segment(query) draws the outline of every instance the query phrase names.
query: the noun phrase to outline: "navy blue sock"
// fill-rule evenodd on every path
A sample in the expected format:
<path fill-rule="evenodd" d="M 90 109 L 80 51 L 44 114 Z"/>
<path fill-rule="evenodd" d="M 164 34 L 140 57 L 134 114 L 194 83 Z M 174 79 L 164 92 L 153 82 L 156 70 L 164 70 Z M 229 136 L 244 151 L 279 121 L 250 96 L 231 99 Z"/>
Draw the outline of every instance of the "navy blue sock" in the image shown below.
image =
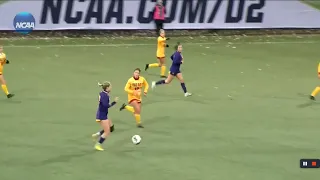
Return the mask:
<path fill-rule="evenodd" d="M 101 136 L 104 132 L 104 130 L 102 130 L 98 133 L 100 133 Z"/>
<path fill-rule="evenodd" d="M 105 141 L 105 137 L 104 139 L 101 135 L 99 141 L 100 145 L 101 144 Z"/>
<path fill-rule="evenodd" d="M 185 83 L 181 83 L 181 86 L 185 94 L 187 91 L 187 87 L 186 89 Z"/>
<path fill-rule="evenodd" d="M 157 85 L 165 84 L 165 80 L 160 80 L 156 82 L 156 86 Z"/>

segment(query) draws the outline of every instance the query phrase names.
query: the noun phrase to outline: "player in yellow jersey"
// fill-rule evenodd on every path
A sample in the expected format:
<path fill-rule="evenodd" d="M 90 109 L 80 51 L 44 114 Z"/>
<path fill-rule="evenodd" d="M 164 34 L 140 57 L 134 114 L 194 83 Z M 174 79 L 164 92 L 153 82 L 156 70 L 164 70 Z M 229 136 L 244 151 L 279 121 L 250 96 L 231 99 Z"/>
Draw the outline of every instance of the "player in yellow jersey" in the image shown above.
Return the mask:
<path fill-rule="evenodd" d="M 141 104 L 142 100 L 141 95 L 142 89 L 145 88 L 143 92 L 146 97 L 149 87 L 148 83 L 144 77 L 140 76 L 141 69 L 137 68 L 134 71 L 133 75 L 127 82 L 124 89 L 128 94 L 128 104 L 130 105 L 124 104 L 121 106 L 120 111 L 124 110 L 125 109 L 134 114 L 138 129 L 139 128 L 144 128 L 141 123 L 141 115 L 140 117 L 141 109 Z"/>
<path fill-rule="evenodd" d="M 3 69 L 5 64 L 9 64 L 9 62 L 6 57 L 5 53 L 3 53 L 3 46 L 0 46 L 0 79 L 1 87 L 4 92 L 7 96 L 7 98 L 11 98 L 15 95 L 14 94 L 10 94 L 7 87 L 6 82 L 3 75 Z"/>
<path fill-rule="evenodd" d="M 310 96 L 311 101 L 312 100 L 315 100 L 315 96 L 320 92 L 320 86 L 317 86 L 313 91 Z M 318 65 L 318 78 L 320 78 L 320 62 Z"/>
<path fill-rule="evenodd" d="M 168 40 L 170 39 L 165 37 L 165 32 L 162 28 L 160 31 L 160 35 L 157 40 L 157 50 L 156 54 L 158 62 L 159 63 L 146 64 L 145 69 L 146 72 L 149 68 L 155 67 L 159 67 L 161 68 L 161 72 L 160 74 L 162 78 L 166 78 L 165 74 L 166 70 L 165 61 L 165 48 L 170 46 L 167 43 L 166 45 L 166 40 Z"/>

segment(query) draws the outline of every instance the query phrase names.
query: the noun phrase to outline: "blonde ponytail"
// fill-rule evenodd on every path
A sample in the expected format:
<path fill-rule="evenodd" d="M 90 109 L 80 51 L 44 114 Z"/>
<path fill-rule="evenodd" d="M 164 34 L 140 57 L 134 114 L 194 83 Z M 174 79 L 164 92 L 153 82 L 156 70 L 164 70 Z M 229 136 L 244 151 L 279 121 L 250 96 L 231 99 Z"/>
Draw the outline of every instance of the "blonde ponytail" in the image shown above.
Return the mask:
<path fill-rule="evenodd" d="M 111 86 L 111 83 L 108 81 L 106 81 L 102 83 L 98 82 L 98 86 L 101 87 L 102 87 L 103 90 L 105 90 Z"/>

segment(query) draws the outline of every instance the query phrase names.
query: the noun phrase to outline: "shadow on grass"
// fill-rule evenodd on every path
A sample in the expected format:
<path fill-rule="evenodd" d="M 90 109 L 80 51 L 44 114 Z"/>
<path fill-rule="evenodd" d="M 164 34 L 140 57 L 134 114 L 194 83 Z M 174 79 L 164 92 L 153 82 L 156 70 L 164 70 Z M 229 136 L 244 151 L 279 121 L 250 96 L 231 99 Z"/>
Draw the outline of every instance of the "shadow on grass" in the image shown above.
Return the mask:
<path fill-rule="evenodd" d="M 297 105 L 298 108 L 305 108 L 317 105 L 320 105 L 320 103 L 317 102 L 313 100 L 308 100 L 307 102 Z M 303 97 L 307 99 L 308 99 L 310 95 L 305 94 L 301 93 L 298 93 L 298 96 Z"/>
<path fill-rule="evenodd" d="M 11 99 L 2 99 L 4 100 L 0 100 L 0 104 L 9 104 L 7 103 L 12 104 L 20 104 L 23 102 L 21 100 Z"/>
<path fill-rule="evenodd" d="M 304 108 L 314 106 L 320 105 L 320 103 L 318 103 L 314 101 L 310 100 L 310 101 L 297 105 L 298 108 Z"/>
<path fill-rule="evenodd" d="M 79 158 L 97 153 L 100 153 L 96 151 L 92 150 L 88 150 L 79 152 L 75 152 L 71 154 L 69 154 L 61 155 L 56 157 L 45 159 L 47 160 L 40 161 L 38 165 L 40 166 L 45 165 L 56 163 L 63 162 L 68 162 L 74 159 Z"/>

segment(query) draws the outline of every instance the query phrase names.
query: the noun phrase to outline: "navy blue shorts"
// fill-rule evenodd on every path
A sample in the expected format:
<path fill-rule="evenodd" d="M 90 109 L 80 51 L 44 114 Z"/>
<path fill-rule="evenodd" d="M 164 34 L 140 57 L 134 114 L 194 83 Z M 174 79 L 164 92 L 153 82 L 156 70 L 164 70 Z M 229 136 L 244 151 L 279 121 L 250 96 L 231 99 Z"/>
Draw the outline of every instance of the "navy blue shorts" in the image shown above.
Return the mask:
<path fill-rule="evenodd" d="M 173 71 L 175 72 L 170 71 L 170 74 L 174 76 L 175 76 L 180 73 L 182 72 L 178 71 Z"/>
<path fill-rule="evenodd" d="M 101 112 L 97 112 L 96 117 L 96 121 L 99 122 L 104 120 L 108 120 L 108 114 L 106 113 Z"/>

